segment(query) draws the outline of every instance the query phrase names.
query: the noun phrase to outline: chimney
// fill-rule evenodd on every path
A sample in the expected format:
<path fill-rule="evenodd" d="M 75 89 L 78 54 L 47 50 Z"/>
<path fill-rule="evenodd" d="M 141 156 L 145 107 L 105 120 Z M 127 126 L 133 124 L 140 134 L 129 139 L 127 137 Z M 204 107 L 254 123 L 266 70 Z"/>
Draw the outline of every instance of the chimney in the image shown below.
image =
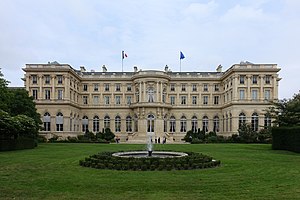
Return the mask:
<path fill-rule="evenodd" d="M 164 70 L 166 71 L 164 72 L 168 72 L 168 65 L 166 65 Z"/>
<path fill-rule="evenodd" d="M 221 64 L 217 67 L 216 71 L 217 69 L 217 72 L 222 72 L 222 65 Z"/>
<path fill-rule="evenodd" d="M 107 72 L 107 69 L 105 65 L 102 66 L 102 71 L 105 72 Z"/>
<path fill-rule="evenodd" d="M 138 67 L 136 66 L 134 66 L 134 72 L 137 72 L 138 71 Z"/>
<path fill-rule="evenodd" d="M 84 66 L 80 66 L 80 70 L 81 72 L 85 72 L 86 70 Z"/>

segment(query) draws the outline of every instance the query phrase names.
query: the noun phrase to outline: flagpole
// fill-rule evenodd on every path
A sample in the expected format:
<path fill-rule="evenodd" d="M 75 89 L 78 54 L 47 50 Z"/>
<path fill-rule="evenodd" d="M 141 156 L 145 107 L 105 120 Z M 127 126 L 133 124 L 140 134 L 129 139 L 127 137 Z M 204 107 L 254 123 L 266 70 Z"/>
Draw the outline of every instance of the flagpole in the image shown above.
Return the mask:
<path fill-rule="evenodd" d="M 122 51 L 121 60 L 122 58 L 122 73 L 123 71 L 123 65 L 124 55 L 124 51 Z"/>
<path fill-rule="evenodd" d="M 180 73 L 181 71 L 181 58 L 180 60 Z"/>

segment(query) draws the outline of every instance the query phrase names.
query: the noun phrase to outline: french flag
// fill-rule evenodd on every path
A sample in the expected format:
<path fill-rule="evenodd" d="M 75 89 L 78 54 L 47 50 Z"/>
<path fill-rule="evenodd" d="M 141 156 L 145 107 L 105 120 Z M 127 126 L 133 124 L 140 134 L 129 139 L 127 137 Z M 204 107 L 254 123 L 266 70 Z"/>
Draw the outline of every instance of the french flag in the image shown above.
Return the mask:
<path fill-rule="evenodd" d="M 126 53 L 123 51 L 122 52 L 122 59 L 127 58 L 128 57 Z"/>

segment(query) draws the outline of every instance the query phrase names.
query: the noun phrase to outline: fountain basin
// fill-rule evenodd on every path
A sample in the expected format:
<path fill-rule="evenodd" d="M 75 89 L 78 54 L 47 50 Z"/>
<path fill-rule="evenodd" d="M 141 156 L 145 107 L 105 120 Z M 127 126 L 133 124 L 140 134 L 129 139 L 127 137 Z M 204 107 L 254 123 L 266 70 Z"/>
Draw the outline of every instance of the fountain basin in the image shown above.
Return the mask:
<path fill-rule="evenodd" d="M 151 156 L 149 156 L 149 152 L 147 151 L 132 151 L 128 152 L 121 152 L 113 153 L 112 156 L 119 157 L 132 157 L 136 158 L 147 157 L 153 157 L 164 158 L 168 158 L 181 157 L 188 156 L 188 154 L 183 152 L 159 151 L 153 151 L 151 154 Z"/>

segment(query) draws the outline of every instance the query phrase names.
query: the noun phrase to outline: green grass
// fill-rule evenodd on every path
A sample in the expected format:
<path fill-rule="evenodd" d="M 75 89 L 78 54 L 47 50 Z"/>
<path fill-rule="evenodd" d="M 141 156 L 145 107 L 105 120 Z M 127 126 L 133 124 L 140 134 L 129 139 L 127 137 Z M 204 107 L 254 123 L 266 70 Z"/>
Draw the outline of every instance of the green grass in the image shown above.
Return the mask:
<path fill-rule="evenodd" d="M 154 150 L 168 150 L 201 152 L 221 161 L 221 167 L 211 169 L 180 171 L 121 171 L 101 170 L 79 166 L 79 160 L 101 151 L 137 150 L 144 149 L 146 145 L 108 144 L 40 144 L 36 149 L 7 152 L 0 152 L 0 199 L 123 199 L 160 199 L 216 199 L 220 200 L 229 199 L 250 199 L 273 200 L 300 199 L 300 154 L 284 151 L 272 151 L 270 145 L 220 144 L 180 145 L 155 145 Z"/>

